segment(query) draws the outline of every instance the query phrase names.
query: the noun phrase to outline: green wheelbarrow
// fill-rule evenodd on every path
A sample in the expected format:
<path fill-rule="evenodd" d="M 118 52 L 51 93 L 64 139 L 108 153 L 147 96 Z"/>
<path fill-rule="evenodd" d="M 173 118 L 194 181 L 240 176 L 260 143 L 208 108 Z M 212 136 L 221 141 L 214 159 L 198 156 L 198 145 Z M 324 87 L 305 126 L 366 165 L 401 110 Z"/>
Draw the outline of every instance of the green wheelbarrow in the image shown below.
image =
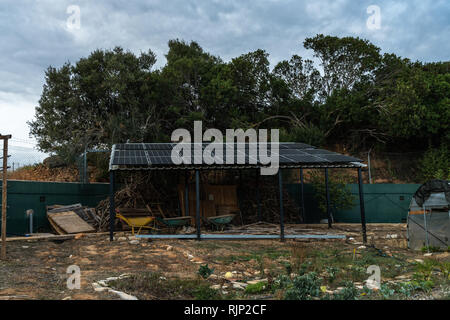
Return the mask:
<path fill-rule="evenodd" d="M 237 214 L 228 214 L 226 215 L 217 216 L 207 217 L 206 220 L 207 222 L 217 228 L 217 230 L 223 230 L 226 225 L 230 224 L 233 219 L 236 215 Z"/>

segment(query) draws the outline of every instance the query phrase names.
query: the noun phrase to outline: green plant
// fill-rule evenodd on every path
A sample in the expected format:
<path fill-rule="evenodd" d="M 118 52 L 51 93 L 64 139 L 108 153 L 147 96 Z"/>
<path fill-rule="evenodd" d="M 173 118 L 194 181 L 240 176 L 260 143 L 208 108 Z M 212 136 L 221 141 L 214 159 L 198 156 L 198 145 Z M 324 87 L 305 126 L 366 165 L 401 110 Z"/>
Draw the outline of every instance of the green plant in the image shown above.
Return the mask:
<path fill-rule="evenodd" d="M 195 299 L 198 300 L 217 300 L 221 298 L 221 297 L 218 291 L 209 287 L 205 286 L 201 286 L 194 290 L 193 294 Z"/>
<path fill-rule="evenodd" d="M 320 289 L 321 280 L 317 276 L 316 272 L 311 272 L 306 274 L 295 277 L 292 282 L 292 286 L 286 290 L 285 295 L 285 300 L 309 300 L 320 297 L 321 292 Z"/>
<path fill-rule="evenodd" d="M 272 284 L 272 289 L 276 290 L 277 289 L 285 289 L 289 287 L 292 283 L 292 281 L 290 277 L 286 275 L 280 275 L 276 278 L 275 278 Z"/>
<path fill-rule="evenodd" d="M 205 279 L 209 277 L 214 271 L 215 270 L 210 268 L 209 269 L 208 264 L 204 265 L 201 265 L 199 268 L 198 272 L 197 272 L 201 277 Z"/>
<path fill-rule="evenodd" d="M 245 289 L 245 293 L 250 294 L 257 294 L 263 292 L 268 288 L 267 283 L 263 282 L 257 282 L 259 283 L 249 284 Z"/>
<path fill-rule="evenodd" d="M 421 177 L 423 181 L 427 181 L 433 179 L 450 179 L 450 149 L 447 145 L 443 144 L 439 148 L 433 149 L 430 148 L 425 154 L 423 158 L 421 159 L 419 164 L 421 169 Z"/>
<path fill-rule="evenodd" d="M 339 273 L 339 269 L 335 267 L 331 266 L 327 266 L 326 269 L 328 276 L 328 278 L 327 279 L 330 284 L 335 280 L 338 273 Z"/>
<path fill-rule="evenodd" d="M 291 263 L 287 261 L 284 261 L 280 263 L 285 267 L 285 269 L 287 274 L 290 275 L 292 272 L 292 267 Z"/>
<path fill-rule="evenodd" d="M 298 270 L 298 274 L 300 275 L 304 275 L 310 267 L 311 267 L 312 263 L 311 261 L 307 261 L 307 262 L 301 264 Z"/>
<path fill-rule="evenodd" d="M 347 184 L 351 181 L 349 176 L 341 173 L 332 174 L 329 175 L 328 183 L 330 199 L 330 204 L 334 210 L 343 210 L 352 208 L 353 204 L 354 198 Z M 326 189 L 323 170 L 316 169 L 311 171 L 311 183 L 315 191 L 315 197 L 318 203 L 319 208 L 325 218 L 327 212 Z"/>
<path fill-rule="evenodd" d="M 380 290 L 379 291 L 381 295 L 384 299 L 390 299 L 395 294 L 395 290 L 392 288 L 387 284 L 381 284 Z"/>
<path fill-rule="evenodd" d="M 346 281 L 348 282 L 345 282 L 344 288 L 337 293 L 334 294 L 333 297 L 334 300 L 356 300 L 359 293 L 357 289 L 351 281 Z"/>
<path fill-rule="evenodd" d="M 444 251 L 439 247 L 429 246 L 425 246 L 421 248 L 421 251 L 424 252 L 437 252 Z"/>

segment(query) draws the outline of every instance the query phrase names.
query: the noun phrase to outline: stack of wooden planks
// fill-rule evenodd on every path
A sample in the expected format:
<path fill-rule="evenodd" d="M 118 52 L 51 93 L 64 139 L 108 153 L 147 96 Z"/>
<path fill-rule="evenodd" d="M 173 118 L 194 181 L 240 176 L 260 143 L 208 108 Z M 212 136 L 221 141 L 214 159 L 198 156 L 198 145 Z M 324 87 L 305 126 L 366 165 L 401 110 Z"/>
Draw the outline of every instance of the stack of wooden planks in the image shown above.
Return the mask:
<path fill-rule="evenodd" d="M 47 207 L 47 216 L 50 224 L 57 234 L 62 235 L 67 234 L 86 233 L 95 232 L 93 225 L 95 223 L 96 219 L 95 209 L 84 207 L 80 204 L 75 204 L 73 205 L 64 206 L 56 205 Z"/>

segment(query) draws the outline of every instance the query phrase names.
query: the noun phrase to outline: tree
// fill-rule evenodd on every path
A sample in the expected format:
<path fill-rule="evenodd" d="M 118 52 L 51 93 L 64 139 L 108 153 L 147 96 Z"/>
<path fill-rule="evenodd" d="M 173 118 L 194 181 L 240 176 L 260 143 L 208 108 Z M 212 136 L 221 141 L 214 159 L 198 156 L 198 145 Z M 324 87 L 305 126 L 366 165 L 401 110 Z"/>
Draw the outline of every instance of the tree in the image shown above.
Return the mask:
<path fill-rule="evenodd" d="M 284 81 L 290 90 L 292 97 L 301 100 L 314 101 L 319 90 L 321 76 L 319 71 L 314 66 L 313 60 L 303 60 L 299 55 L 293 55 L 289 61 L 284 60 L 276 65 L 273 71 L 274 76 Z"/>
<path fill-rule="evenodd" d="M 153 98 L 152 90 L 155 85 L 155 76 L 151 70 L 156 60 L 155 55 L 150 51 L 137 56 L 120 48 L 112 50 L 96 50 L 89 57 L 81 59 L 74 65 L 67 63 L 59 69 L 49 67 L 46 73 L 46 80 L 41 98 L 36 109 L 36 118 L 29 123 L 31 134 L 36 137 L 40 150 L 47 152 L 54 152 L 64 156 L 69 159 L 77 155 L 86 148 L 99 147 L 126 140 L 142 141 L 152 139 L 158 132 L 152 131 L 151 122 L 157 121 L 157 107 Z"/>
<path fill-rule="evenodd" d="M 381 58 L 379 53 L 380 49 L 372 44 L 367 40 L 351 37 L 345 37 L 341 38 L 319 34 L 312 38 L 306 38 L 304 42 L 304 48 L 314 50 L 314 56 L 320 59 L 323 70 L 323 75 L 321 83 L 321 95 L 323 99 L 330 96 L 335 89 L 344 89 L 351 90 L 356 83 L 361 82 L 370 81 L 373 77 L 373 73 L 379 65 Z"/>

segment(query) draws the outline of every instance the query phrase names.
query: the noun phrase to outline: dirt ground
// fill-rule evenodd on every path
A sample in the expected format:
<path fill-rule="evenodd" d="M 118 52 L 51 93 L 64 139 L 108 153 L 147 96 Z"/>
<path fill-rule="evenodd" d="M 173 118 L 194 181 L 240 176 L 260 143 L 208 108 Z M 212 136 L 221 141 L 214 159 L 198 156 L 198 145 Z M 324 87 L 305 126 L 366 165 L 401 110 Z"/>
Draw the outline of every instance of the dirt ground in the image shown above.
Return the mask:
<path fill-rule="evenodd" d="M 164 281 L 200 281 L 221 291 L 221 296 L 228 298 L 263 298 L 274 299 L 281 298 L 280 293 L 261 290 L 252 295 L 250 290 L 245 290 L 237 285 L 269 278 L 269 282 L 283 274 L 294 277 L 296 272 L 307 263 L 325 279 L 331 267 L 335 268 L 338 280 L 347 277 L 358 285 L 370 275 L 365 275 L 366 265 L 375 262 L 381 264 L 382 283 L 413 277 L 418 264 L 428 259 L 449 265 L 450 257 L 448 251 L 425 256 L 424 252 L 407 250 L 406 224 L 368 224 L 368 243 L 363 247 L 359 224 L 336 224 L 332 232 L 347 235 L 347 240 L 287 240 L 283 242 L 276 240 L 206 240 L 198 242 L 193 240 L 137 240 L 128 233 L 116 233 L 116 241 L 110 242 L 106 234 L 84 236 L 78 239 L 61 241 L 24 240 L 7 242 L 7 261 L 0 261 L 0 300 L 17 299 L 122 299 L 116 293 L 105 290 L 94 290 L 93 283 L 112 277 L 128 274 L 136 278 L 144 275 L 157 274 L 164 287 Z M 114 288 L 125 289 L 139 299 L 160 299 L 193 298 L 188 295 L 176 293 L 158 296 L 153 292 L 144 292 L 123 283 L 116 283 Z M 447 298 L 448 273 L 443 277 L 436 278 L 428 295 L 432 298 Z M 67 268 L 72 265 L 80 266 L 81 284 L 80 289 L 67 289 Z M 198 275 L 199 268 L 207 264 L 213 274 L 206 281 Z M 331 292 L 339 285 L 339 281 L 328 279 L 322 289 Z M 307 225 L 308 228 L 327 231 L 324 225 Z M 438 296 L 432 294 L 437 290 L 441 290 Z M 344 271 L 348 266 L 351 271 Z"/>

